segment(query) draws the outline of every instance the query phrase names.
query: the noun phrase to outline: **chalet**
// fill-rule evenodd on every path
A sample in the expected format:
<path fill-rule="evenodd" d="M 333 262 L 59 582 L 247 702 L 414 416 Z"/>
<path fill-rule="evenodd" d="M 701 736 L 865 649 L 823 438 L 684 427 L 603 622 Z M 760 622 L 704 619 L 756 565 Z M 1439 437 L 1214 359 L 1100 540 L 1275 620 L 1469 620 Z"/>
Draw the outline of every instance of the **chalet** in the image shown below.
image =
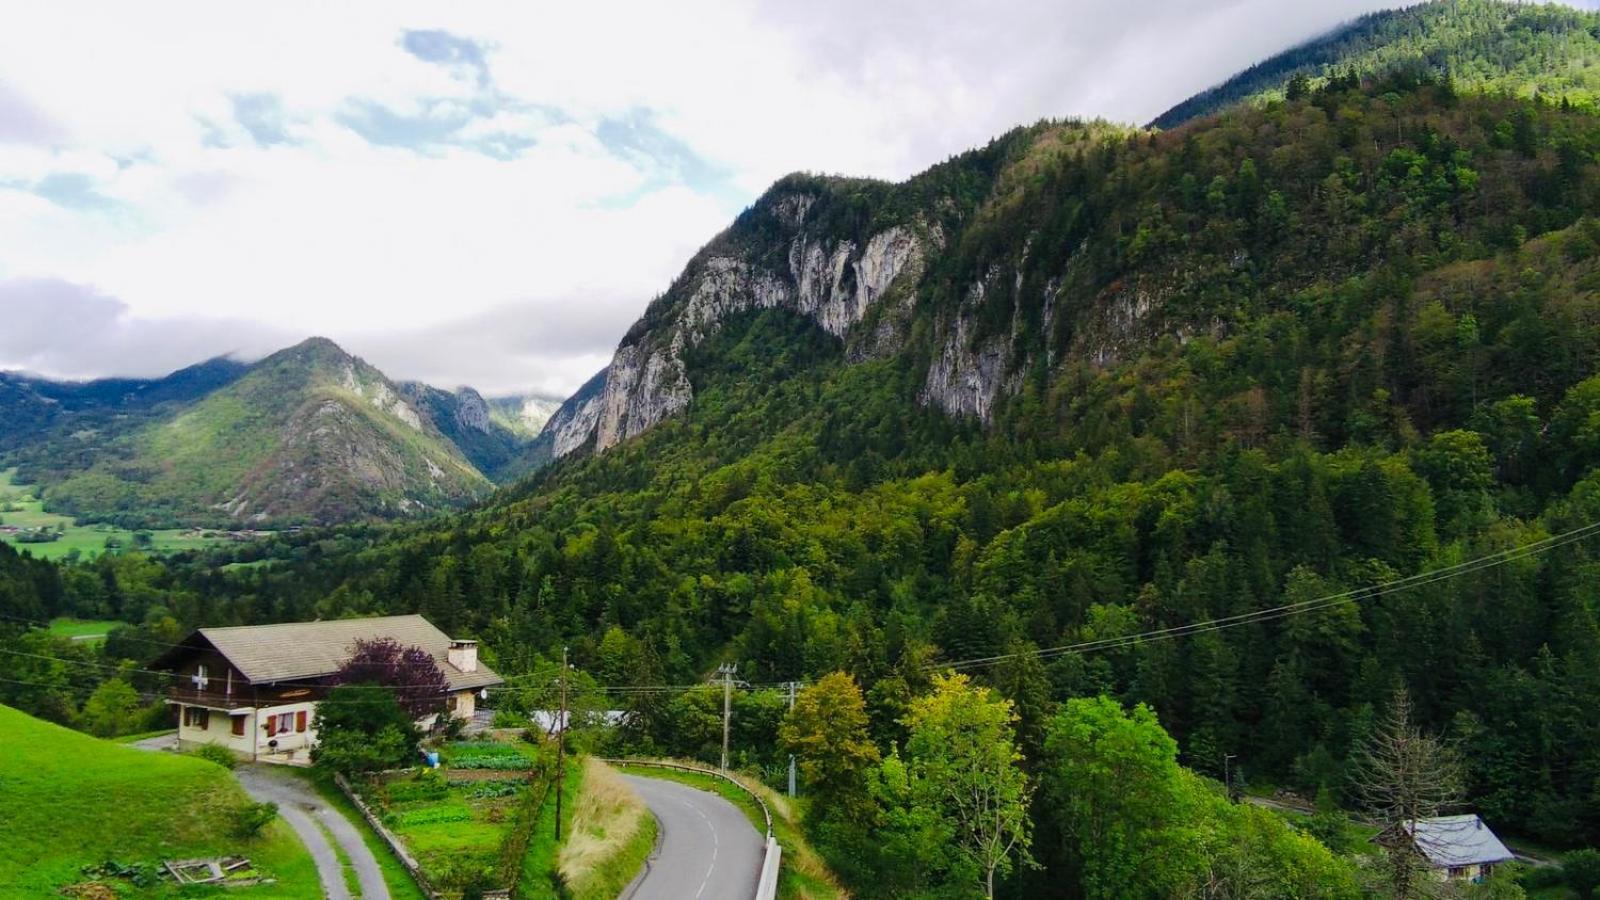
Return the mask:
<path fill-rule="evenodd" d="M 505 682 L 477 659 L 476 641 L 451 639 L 419 615 L 199 629 L 157 660 L 152 667 L 176 673 L 179 679 L 166 702 L 178 708 L 180 748 L 207 743 L 222 745 L 244 758 L 281 762 L 306 762 L 317 738 L 313 727 L 316 704 L 330 688 L 332 677 L 351 656 L 357 641 L 390 639 L 402 645 L 422 647 L 434 657 L 447 681 L 446 713 L 460 719 L 471 719 L 478 694 Z M 431 719 L 418 724 L 431 728 Z"/>
<path fill-rule="evenodd" d="M 1421 819 L 1391 827 L 1375 839 L 1386 846 L 1396 840 L 1402 841 L 1416 852 L 1440 880 L 1480 882 L 1491 874 L 1495 866 L 1512 860 L 1514 856 L 1477 814 L 1467 814 Z"/>

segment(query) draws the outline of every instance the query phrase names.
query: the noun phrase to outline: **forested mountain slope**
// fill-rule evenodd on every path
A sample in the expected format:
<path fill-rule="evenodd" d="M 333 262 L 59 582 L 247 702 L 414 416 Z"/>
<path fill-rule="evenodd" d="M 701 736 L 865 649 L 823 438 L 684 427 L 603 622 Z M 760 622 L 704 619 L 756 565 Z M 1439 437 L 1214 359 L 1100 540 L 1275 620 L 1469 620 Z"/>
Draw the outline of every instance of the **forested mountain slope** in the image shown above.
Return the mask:
<path fill-rule="evenodd" d="M 1316 39 L 1272 57 L 1164 112 L 1150 124 L 1166 129 L 1241 102 L 1255 103 L 1282 98 L 1291 79 L 1298 73 L 1316 81 L 1342 71 L 1369 77 L 1399 70 L 1450 76 L 1463 88 L 1495 91 L 1592 106 L 1600 90 L 1600 14 L 1556 3 L 1520 3 L 1501 0 L 1434 0 L 1402 9 L 1371 13 Z"/>
<path fill-rule="evenodd" d="M 232 380 L 171 405 L 151 407 L 152 414 L 108 420 L 97 428 L 76 418 L 67 420 L 71 430 L 16 452 L 21 477 L 42 485 L 52 511 L 135 526 L 228 525 L 259 527 L 341 522 L 408 515 L 460 505 L 488 492 L 488 481 L 433 423 L 430 389 L 413 388 L 408 395 L 372 367 L 323 339 L 312 339 L 253 364 Z M 413 406 L 413 399 L 430 401 L 424 415 Z M 460 424 L 452 404 L 450 424 Z"/>
<path fill-rule="evenodd" d="M 1104 693 L 1153 706 L 1193 768 L 1219 774 L 1226 753 L 1255 777 L 1341 795 L 1347 753 L 1398 684 L 1409 686 L 1426 725 L 1464 741 L 1474 806 L 1499 825 L 1563 843 L 1600 838 L 1593 797 L 1600 784 L 1600 634 L 1595 625 L 1597 547 L 1581 542 L 1439 583 L 1185 638 L 1035 659 L 1029 650 L 1134 634 L 1278 607 L 1525 545 L 1600 520 L 1600 378 L 1600 226 L 1590 219 L 1600 188 L 1600 126 L 1585 112 L 1399 76 L 1356 86 L 1338 81 L 1297 102 L 1242 108 L 1163 134 L 1057 122 L 1020 130 L 902 184 L 797 176 L 783 180 L 697 258 L 632 331 L 589 399 L 601 398 L 589 444 L 486 509 L 403 529 L 373 546 L 362 536 L 312 535 L 279 567 L 190 581 L 214 620 L 419 610 L 452 632 L 478 633 L 510 672 L 527 671 L 570 642 L 576 663 L 609 683 L 684 683 L 726 658 L 754 683 L 816 676 L 843 667 L 863 680 L 879 746 L 901 741 L 907 700 L 926 686 L 932 664 L 1022 653 L 972 671 L 1018 703 L 1024 757 L 1041 754 L 1043 717 L 1064 697 Z M 636 700 L 640 739 L 659 752 L 695 752 L 683 709 L 646 696 Z M 771 735 L 746 741 L 747 762 L 773 765 Z M 1045 880 L 1065 862 L 1037 844 Z"/>
<path fill-rule="evenodd" d="M 71 418 L 74 430 L 110 427 L 154 413 L 161 405 L 191 402 L 232 382 L 249 368 L 244 363 L 221 357 L 187 367 L 158 379 L 107 378 L 84 382 L 61 382 L 0 371 L 0 451 L 21 447 Z"/>

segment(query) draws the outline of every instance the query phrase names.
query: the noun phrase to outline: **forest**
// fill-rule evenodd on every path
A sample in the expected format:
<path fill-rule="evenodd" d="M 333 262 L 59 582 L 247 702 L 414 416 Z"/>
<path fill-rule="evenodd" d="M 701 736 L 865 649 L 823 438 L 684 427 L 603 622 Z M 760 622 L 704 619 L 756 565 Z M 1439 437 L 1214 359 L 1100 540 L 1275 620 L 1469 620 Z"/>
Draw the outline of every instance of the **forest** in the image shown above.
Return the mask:
<path fill-rule="evenodd" d="M 936 823 L 915 819 L 914 784 L 953 708 L 1015 746 L 1033 849 L 999 868 L 1000 892 L 1020 897 L 1070 875 L 1083 896 L 1111 896 L 1119 862 L 1091 854 L 1063 796 L 1093 796 L 1096 784 L 1061 784 L 1062 772 L 1087 771 L 1106 734 L 1136 749 L 1147 806 L 1111 813 L 1126 825 L 1159 808 L 1177 817 L 1140 841 L 1180 840 L 1174 859 L 1212 859 L 1226 846 L 1307 882 L 1258 896 L 1344 896 L 1356 877 L 1322 845 L 1228 802 L 1211 779 L 1287 790 L 1353 809 L 1352 755 L 1406 690 L 1419 726 L 1460 749 L 1469 807 L 1506 832 L 1569 848 L 1600 840 L 1600 545 L 1587 537 L 1600 518 L 1600 220 L 1600 120 L 1568 104 L 1459 90 L 1449 79 L 1402 73 L 1378 79 L 1331 78 L 1292 100 L 1236 109 L 1160 134 L 1065 121 L 1024 128 L 899 186 L 802 178 L 849 228 L 897 207 L 943 209 L 950 244 L 918 287 L 918 311 L 949 310 L 973 280 L 1003 269 L 979 312 L 982 329 L 1040 349 L 1017 358 L 1016 387 L 988 423 L 950 418 L 917 402 L 932 347 L 928 321 L 915 322 L 899 355 L 862 361 L 810 321 L 777 309 L 746 314 L 694 350 L 690 409 L 604 454 L 571 456 L 470 512 L 413 525 L 310 530 L 245 549 L 150 560 L 133 554 L 55 568 L 0 547 L 0 628 L 16 630 L 0 702 L 87 728 L 135 730 L 139 694 L 157 686 L 139 667 L 186 627 L 418 611 L 451 633 L 479 636 L 489 663 L 508 675 L 542 672 L 569 646 L 593 706 L 630 712 L 613 750 L 716 759 L 721 690 L 688 688 L 728 662 L 745 682 L 734 711 L 735 763 L 780 784 L 795 726 L 778 683 L 796 681 L 860 694 L 859 766 L 843 803 L 866 802 L 915 847 L 941 846 Z M 838 869 L 929 895 L 982 881 L 969 858 L 924 861 L 906 870 L 848 853 L 872 841 L 839 837 Z M 1160 298 L 1146 336 L 1104 359 L 1083 354 L 1103 307 L 1139 292 Z M 64 614 L 128 621 L 101 649 L 69 646 L 25 626 Z M 1162 897 L 1213 875 L 1177 862 L 1143 893 Z M 1036 300 L 1052 278 L 1079 307 L 1049 319 Z M 748 214 L 730 237 L 760 247 L 762 216 Z M 541 707 L 538 691 L 506 692 L 506 709 Z M 127 723 L 107 722 L 108 690 L 120 693 Z"/>

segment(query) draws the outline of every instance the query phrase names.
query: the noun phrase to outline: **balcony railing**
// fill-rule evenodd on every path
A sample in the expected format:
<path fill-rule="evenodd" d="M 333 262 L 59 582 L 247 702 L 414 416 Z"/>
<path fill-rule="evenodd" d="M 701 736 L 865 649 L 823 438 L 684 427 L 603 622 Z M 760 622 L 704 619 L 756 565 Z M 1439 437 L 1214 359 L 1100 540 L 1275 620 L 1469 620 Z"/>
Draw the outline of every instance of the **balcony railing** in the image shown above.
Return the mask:
<path fill-rule="evenodd" d="M 255 706 L 255 702 L 250 696 L 237 693 L 230 695 L 225 693 L 174 687 L 168 691 L 168 700 L 174 703 L 218 709 L 232 709 Z"/>

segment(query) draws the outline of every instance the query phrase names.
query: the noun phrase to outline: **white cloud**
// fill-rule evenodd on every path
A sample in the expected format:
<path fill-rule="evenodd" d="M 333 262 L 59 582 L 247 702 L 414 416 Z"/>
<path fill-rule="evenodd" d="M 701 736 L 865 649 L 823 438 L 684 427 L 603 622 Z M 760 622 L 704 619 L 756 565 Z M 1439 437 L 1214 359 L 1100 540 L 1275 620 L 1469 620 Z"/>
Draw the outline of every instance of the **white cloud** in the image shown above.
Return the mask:
<path fill-rule="evenodd" d="M 492 389 L 571 390 L 596 370 L 619 335 L 698 247 L 777 176 L 798 169 L 901 178 L 1022 122 L 1072 114 L 1140 121 L 1235 70 L 1380 2 L 1356 0 L 1306 4 L 1266 0 L 1154 0 L 954 4 L 692 0 L 671 4 L 554 4 L 298 3 L 251 8 L 205 2 L 35 4 L 12 11 L 0 36 L 0 279 L 0 308 L 63 296 L 61 282 L 114 304 L 114 335 L 83 354 L 71 329 L 29 331 L 35 347 L 0 341 L 0 367 L 28 366 L 55 375 L 152 373 L 177 361 L 147 336 L 171 328 L 194 358 L 268 340 L 327 333 L 396 375 Z"/>

